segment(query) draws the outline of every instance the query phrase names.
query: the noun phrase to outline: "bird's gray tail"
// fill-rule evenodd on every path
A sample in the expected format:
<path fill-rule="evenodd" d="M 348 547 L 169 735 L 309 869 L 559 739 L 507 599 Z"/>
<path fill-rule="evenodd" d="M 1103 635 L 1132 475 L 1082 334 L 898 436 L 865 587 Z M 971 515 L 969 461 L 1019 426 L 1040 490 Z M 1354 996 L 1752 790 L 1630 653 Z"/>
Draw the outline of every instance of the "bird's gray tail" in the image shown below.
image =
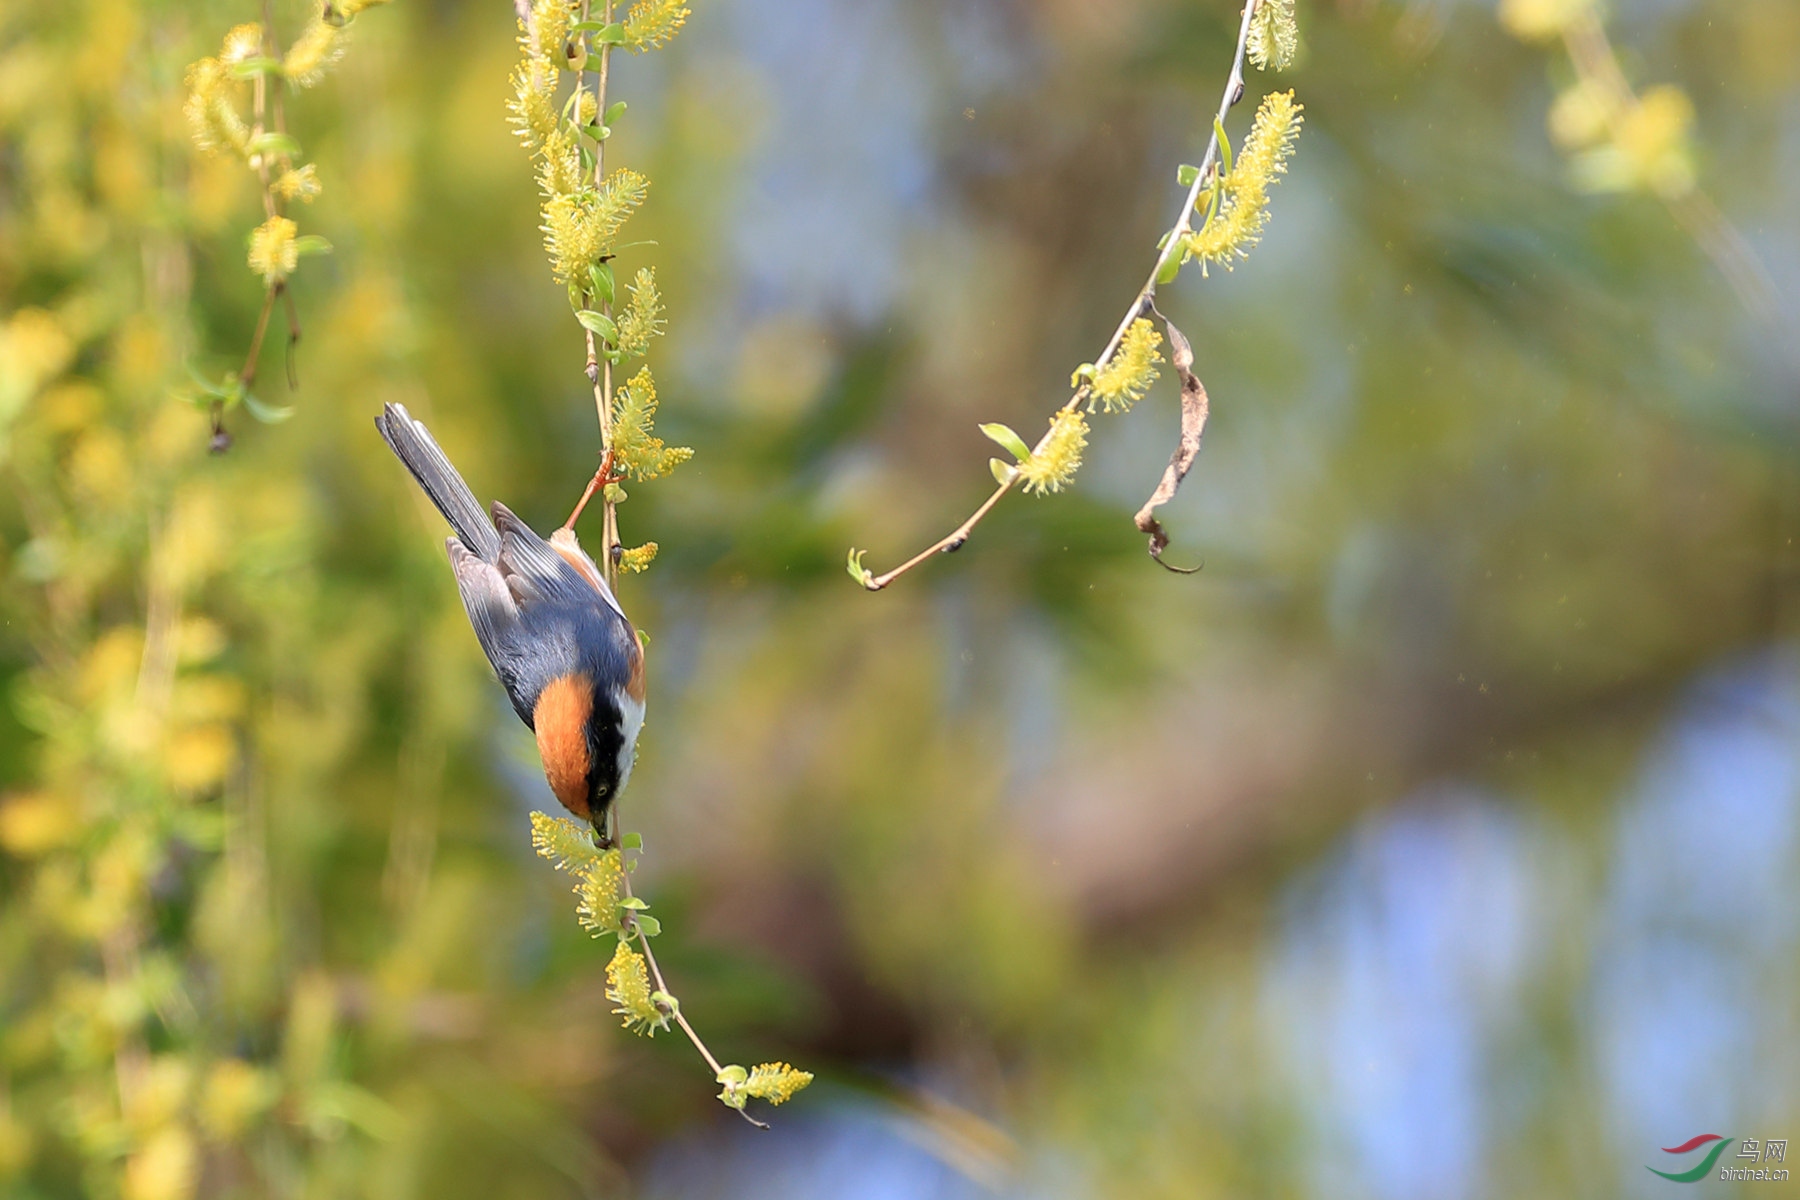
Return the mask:
<path fill-rule="evenodd" d="M 410 416 L 403 405 L 389 403 L 375 422 L 384 439 L 449 523 L 458 537 L 471 552 L 490 563 L 497 562 L 501 546 L 500 536 L 468 485 L 450 462 L 424 425 Z"/>

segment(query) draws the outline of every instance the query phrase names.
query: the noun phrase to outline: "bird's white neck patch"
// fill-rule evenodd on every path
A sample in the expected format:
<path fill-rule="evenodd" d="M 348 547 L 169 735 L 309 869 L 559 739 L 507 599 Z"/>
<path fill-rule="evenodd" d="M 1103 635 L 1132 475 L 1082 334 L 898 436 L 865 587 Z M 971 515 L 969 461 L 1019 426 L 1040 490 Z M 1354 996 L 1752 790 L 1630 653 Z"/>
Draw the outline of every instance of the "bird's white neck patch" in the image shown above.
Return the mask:
<path fill-rule="evenodd" d="M 644 721 L 645 707 L 643 703 L 635 700 L 621 688 L 614 691 L 614 699 L 620 713 L 620 730 L 622 739 L 618 753 L 618 791 L 622 792 L 629 778 L 635 759 L 636 743 Z"/>

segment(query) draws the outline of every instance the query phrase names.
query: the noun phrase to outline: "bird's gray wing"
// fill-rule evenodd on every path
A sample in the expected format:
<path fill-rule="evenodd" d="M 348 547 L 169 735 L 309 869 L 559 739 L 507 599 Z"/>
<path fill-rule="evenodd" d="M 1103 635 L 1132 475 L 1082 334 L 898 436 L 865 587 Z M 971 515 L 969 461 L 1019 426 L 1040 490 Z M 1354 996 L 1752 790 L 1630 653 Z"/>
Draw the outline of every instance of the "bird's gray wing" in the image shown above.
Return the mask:
<path fill-rule="evenodd" d="M 478 557 L 456 537 L 449 537 L 445 544 L 463 602 L 479 642 L 496 670 L 512 653 L 511 642 L 519 624 L 518 605 L 499 567 Z"/>
<path fill-rule="evenodd" d="M 591 606 L 595 590 L 568 561 L 502 503 L 494 502 L 491 510 L 501 541 L 499 566 L 514 599 L 522 607 L 543 600 Z"/>

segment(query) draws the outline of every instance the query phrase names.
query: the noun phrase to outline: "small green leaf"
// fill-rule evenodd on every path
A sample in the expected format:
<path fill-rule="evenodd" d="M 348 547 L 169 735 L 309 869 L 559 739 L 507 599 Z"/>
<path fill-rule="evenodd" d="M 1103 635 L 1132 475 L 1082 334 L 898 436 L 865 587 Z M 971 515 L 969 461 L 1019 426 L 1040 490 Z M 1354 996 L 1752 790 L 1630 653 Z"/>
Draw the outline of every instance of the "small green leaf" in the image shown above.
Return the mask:
<path fill-rule="evenodd" d="M 1030 458 L 1031 451 L 1021 437 L 1004 423 L 988 423 L 979 426 L 981 432 L 989 438 L 1013 454 L 1020 463 Z"/>
<path fill-rule="evenodd" d="M 642 912 L 649 908 L 649 904 L 637 896 L 625 896 L 618 901 L 618 908 Z"/>
<path fill-rule="evenodd" d="M 849 575 L 862 586 L 872 589 L 873 581 L 873 573 L 863 566 L 862 560 L 868 551 L 851 548 L 847 556 L 847 568 Z"/>
<path fill-rule="evenodd" d="M 584 309 L 576 312 L 577 320 L 583 327 L 601 338 L 610 345 L 616 345 L 618 338 L 618 332 L 615 324 L 608 316 L 596 311 Z"/>
<path fill-rule="evenodd" d="M 623 835 L 621 839 L 621 848 L 628 850 L 636 850 L 642 848 L 643 843 L 641 833 L 631 832 Z"/>
<path fill-rule="evenodd" d="M 232 64 L 230 73 L 237 79 L 249 79 L 261 76 L 279 76 L 282 72 L 281 59 L 258 56 L 245 59 Z"/>
<path fill-rule="evenodd" d="M 333 248 L 330 242 L 322 236 L 308 234 L 296 238 L 294 244 L 297 255 L 302 258 L 314 255 L 328 254 L 332 252 Z"/>
<path fill-rule="evenodd" d="M 570 27 L 572 31 L 578 33 L 597 32 L 605 28 L 607 23 L 600 20 L 586 20 L 573 23 Z"/>
<path fill-rule="evenodd" d="M 634 631 L 642 647 L 647 648 L 651 643 L 651 636 L 646 630 L 639 628 Z M 626 835 L 629 836 L 638 836 L 636 835 Z"/>
<path fill-rule="evenodd" d="M 603 114 L 601 123 L 609 127 L 617 123 L 618 119 L 627 111 L 627 103 L 623 100 L 619 100 L 608 106 Z"/>
<path fill-rule="evenodd" d="M 652 937 L 659 936 L 661 932 L 660 920 L 647 914 L 640 913 L 633 918 L 633 922 L 637 929 L 646 937 Z"/>
<path fill-rule="evenodd" d="M 269 424 L 279 424 L 294 416 L 295 408 L 269 405 L 258 399 L 253 393 L 245 392 L 242 398 L 244 406 L 253 418 L 262 423 Z"/>
<path fill-rule="evenodd" d="M 1003 486 L 1009 484 L 1017 473 L 1017 467 L 1011 464 L 1006 463 L 997 458 L 990 458 L 989 462 L 991 471 L 997 483 Z"/>
<path fill-rule="evenodd" d="M 1221 176 L 1231 173 L 1233 162 L 1233 153 L 1229 138 L 1221 121 L 1216 116 L 1213 123 L 1213 131 L 1218 142 L 1222 163 L 1222 169 L 1217 173 Z"/>
<path fill-rule="evenodd" d="M 234 407 L 246 396 L 246 389 L 241 379 L 234 377 L 228 377 L 219 398 L 224 408 L 229 409 Z"/>
<path fill-rule="evenodd" d="M 1178 168 L 1178 184 L 1183 187 L 1191 187 L 1199 177 L 1199 168 L 1190 164 L 1181 164 Z"/>
<path fill-rule="evenodd" d="M 742 1085 L 748 1081 L 748 1071 L 742 1066 L 733 1064 L 723 1068 L 717 1073 L 715 1081 L 723 1085 Z"/>
<path fill-rule="evenodd" d="M 616 291 L 615 277 L 609 263 L 596 263 L 589 268 L 589 277 L 593 295 L 598 302 L 609 305 L 614 302 Z"/>
<path fill-rule="evenodd" d="M 1161 285 L 1171 282 L 1177 277 L 1181 266 L 1181 259 L 1179 255 L 1172 253 L 1166 253 L 1159 263 L 1155 277 L 1156 284 Z"/>
<path fill-rule="evenodd" d="M 187 367 L 190 376 L 203 396 L 214 399 L 222 399 L 227 395 L 232 379 L 228 376 L 223 384 L 217 384 L 213 383 L 200 374 L 198 370 L 190 363 Z"/>
<path fill-rule="evenodd" d="M 626 38 L 623 24 L 615 22 L 601 27 L 596 33 L 595 39 L 597 44 L 606 45 L 625 45 Z"/>
<path fill-rule="evenodd" d="M 252 156 L 267 155 L 296 157 L 300 151 L 300 145 L 292 136 L 276 131 L 268 131 L 250 140 L 246 148 L 248 154 Z"/>
<path fill-rule="evenodd" d="M 679 1001 L 675 996 L 665 991 L 658 990 L 650 992 L 650 1001 L 661 1011 L 670 1017 L 678 1016 L 680 1011 Z"/>

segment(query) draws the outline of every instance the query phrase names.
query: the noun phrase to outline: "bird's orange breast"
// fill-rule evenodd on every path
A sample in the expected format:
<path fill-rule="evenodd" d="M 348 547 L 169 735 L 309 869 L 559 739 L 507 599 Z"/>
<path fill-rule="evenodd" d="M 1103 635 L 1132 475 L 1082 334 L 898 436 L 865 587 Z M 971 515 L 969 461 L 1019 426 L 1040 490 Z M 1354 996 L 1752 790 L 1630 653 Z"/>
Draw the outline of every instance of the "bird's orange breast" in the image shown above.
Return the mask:
<path fill-rule="evenodd" d="M 534 707 L 533 724 L 540 756 L 547 780 L 553 792 L 566 809 L 584 820 L 590 817 L 588 778 L 592 766 L 586 730 L 593 708 L 593 683 L 584 675 L 577 673 L 556 678 L 542 690 Z"/>

